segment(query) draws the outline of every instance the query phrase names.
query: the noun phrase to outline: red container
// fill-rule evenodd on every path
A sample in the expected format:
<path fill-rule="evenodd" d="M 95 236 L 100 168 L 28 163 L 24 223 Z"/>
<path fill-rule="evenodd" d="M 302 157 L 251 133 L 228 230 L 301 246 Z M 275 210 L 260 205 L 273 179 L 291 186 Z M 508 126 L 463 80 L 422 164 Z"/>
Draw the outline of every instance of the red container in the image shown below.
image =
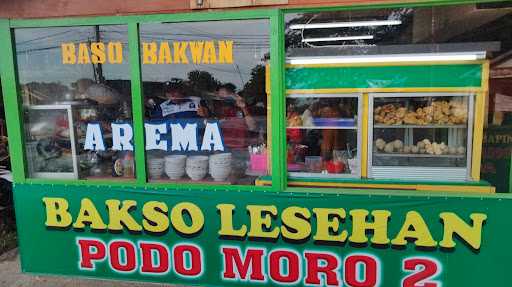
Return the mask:
<path fill-rule="evenodd" d="M 289 142 L 296 143 L 298 143 L 302 141 L 302 137 L 303 138 L 301 129 L 292 128 L 288 128 L 286 131 L 286 134 Z"/>
<path fill-rule="evenodd" d="M 340 161 L 328 161 L 326 164 L 326 168 L 329 174 L 330 173 L 332 174 L 337 173 L 342 173 L 345 171 L 345 167 L 346 168 L 344 163 Z"/>

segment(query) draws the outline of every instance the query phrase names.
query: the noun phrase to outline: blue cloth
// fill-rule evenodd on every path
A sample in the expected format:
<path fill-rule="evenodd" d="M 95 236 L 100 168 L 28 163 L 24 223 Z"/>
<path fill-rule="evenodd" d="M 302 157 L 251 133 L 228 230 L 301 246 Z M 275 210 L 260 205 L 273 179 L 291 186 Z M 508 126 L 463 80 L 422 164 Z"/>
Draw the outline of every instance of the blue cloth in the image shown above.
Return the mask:
<path fill-rule="evenodd" d="M 198 97 L 187 97 L 178 103 L 172 102 L 170 99 L 158 105 L 157 104 L 150 114 L 152 119 L 186 119 L 201 118 L 197 112 L 201 104 L 201 99 Z"/>

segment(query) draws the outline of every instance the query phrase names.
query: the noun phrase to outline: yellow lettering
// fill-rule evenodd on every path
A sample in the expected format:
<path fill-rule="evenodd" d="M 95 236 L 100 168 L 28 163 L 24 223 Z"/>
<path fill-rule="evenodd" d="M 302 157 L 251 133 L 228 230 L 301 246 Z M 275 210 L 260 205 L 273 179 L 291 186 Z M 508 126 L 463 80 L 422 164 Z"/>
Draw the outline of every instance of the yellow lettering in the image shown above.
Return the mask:
<path fill-rule="evenodd" d="M 204 216 L 200 208 L 196 205 L 192 203 L 184 202 L 176 205 L 171 211 L 171 221 L 174 228 L 179 232 L 186 235 L 193 235 L 201 231 L 204 226 Z M 185 222 L 184 217 L 184 213 L 188 213 L 191 222 L 190 226 Z"/>
<path fill-rule="evenodd" d="M 90 63 L 90 59 L 89 52 L 87 44 L 83 43 L 81 43 L 79 44 L 78 57 L 78 64 L 88 64 Z"/>
<path fill-rule="evenodd" d="M 100 42 L 96 42 L 91 44 L 91 51 L 92 57 L 91 55 L 91 60 L 93 64 L 104 64 L 106 60 L 105 47 L 106 46 L 102 43 Z"/>
<path fill-rule="evenodd" d="M 108 229 L 116 231 L 122 231 L 123 227 L 122 223 L 131 231 L 142 231 L 142 226 L 139 225 L 130 214 L 131 209 L 135 208 L 137 204 L 136 201 L 130 200 L 126 200 L 122 202 L 122 206 L 120 200 L 108 200 L 104 203 L 106 203 L 109 213 L 109 219 Z"/>
<path fill-rule="evenodd" d="M 407 213 L 405 221 L 401 229 L 396 238 L 390 242 L 394 245 L 401 246 L 405 246 L 407 243 L 407 238 L 411 239 L 415 239 L 415 245 L 422 247 L 433 247 L 437 246 L 437 242 L 433 239 L 431 234 L 423 218 L 417 211 L 411 211 Z"/>
<path fill-rule="evenodd" d="M 220 41 L 218 42 L 219 48 L 219 61 L 218 59 L 219 64 L 232 64 L 233 62 L 233 41 Z"/>
<path fill-rule="evenodd" d="M 145 230 L 151 232 L 155 233 L 159 233 L 167 231 L 170 225 L 169 218 L 167 215 L 168 207 L 164 202 L 151 201 L 144 204 L 142 211 L 143 217 L 144 217 L 143 222 L 143 226 Z"/>
<path fill-rule="evenodd" d="M 253 205 L 249 205 L 246 207 L 249 212 L 251 225 L 250 230 L 248 234 L 249 237 L 258 238 L 278 238 L 280 232 L 278 227 L 276 227 L 271 230 L 272 224 L 272 216 L 277 216 L 277 210 L 276 206 L 267 206 Z"/>
<path fill-rule="evenodd" d="M 186 53 L 187 45 L 188 47 L 188 42 L 173 42 L 174 56 L 175 63 L 187 64 L 189 63 L 188 58 Z"/>
<path fill-rule="evenodd" d="M 106 229 L 106 226 L 94 204 L 90 199 L 86 198 L 81 200 L 81 207 L 77 218 L 73 226 L 74 228 L 81 229 L 85 228 L 85 223 L 90 223 L 90 228 L 92 229 L 101 230 Z"/>
<path fill-rule="evenodd" d="M 163 41 L 160 45 L 159 55 L 158 60 L 158 64 L 168 64 L 172 63 L 171 50 L 168 42 L 167 41 Z"/>
<path fill-rule="evenodd" d="M 108 45 L 108 58 L 110 63 L 113 64 L 122 64 L 123 60 L 123 46 L 121 42 L 109 42 Z"/>
<path fill-rule="evenodd" d="M 243 225 L 237 230 L 234 229 L 233 224 L 233 214 L 235 206 L 231 204 L 220 204 L 216 206 L 220 213 L 221 221 L 221 228 L 218 233 L 219 235 L 223 236 L 244 237 L 247 232 L 247 226 Z"/>
<path fill-rule="evenodd" d="M 149 43 L 143 43 L 143 64 L 156 64 L 157 62 L 157 45 L 155 42 L 151 42 Z"/>
<path fill-rule="evenodd" d="M 73 43 L 63 43 L 61 46 L 62 56 L 62 60 L 63 64 L 76 64 L 75 44 Z"/>
<path fill-rule="evenodd" d="M 68 212 L 69 204 L 66 199 L 62 198 L 48 198 L 46 197 L 42 199 L 46 207 L 46 220 L 45 225 L 49 227 L 65 228 L 70 226 L 72 223 L 72 215 Z"/>
<path fill-rule="evenodd" d="M 314 208 L 313 211 L 317 219 L 317 230 L 315 236 L 312 238 L 316 241 L 339 242 L 343 242 L 348 238 L 348 233 L 345 229 L 341 233 L 337 234 L 340 229 L 341 221 L 346 218 L 346 212 L 343 208 L 336 209 L 318 208 Z"/>
<path fill-rule="evenodd" d="M 441 219 L 443 220 L 444 228 L 444 235 L 442 241 L 438 242 L 440 246 L 446 248 L 454 248 L 456 244 L 453 239 L 454 233 L 459 235 L 462 239 L 475 249 L 480 249 L 481 244 L 482 230 L 483 223 L 487 219 L 487 215 L 479 213 L 476 213 L 469 215 L 473 222 L 473 226 L 470 226 L 454 213 L 445 212 L 440 214 Z"/>
<path fill-rule="evenodd" d="M 201 58 L 202 58 L 204 42 L 202 41 L 198 41 L 200 42 L 190 42 L 190 49 L 192 57 L 192 60 L 194 64 L 200 64 L 201 62 Z"/>
<path fill-rule="evenodd" d="M 217 59 L 215 46 L 213 41 L 206 41 L 204 46 L 203 63 L 204 64 L 215 64 L 217 63 Z"/>
<path fill-rule="evenodd" d="M 349 239 L 350 242 L 363 244 L 368 242 L 368 239 L 366 235 L 366 230 L 373 230 L 373 236 L 370 243 L 377 244 L 388 244 L 390 241 L 387 235 L 388 220 L 391 215 L 390 211 L 382 210 L 376 210 L 371 213 L 374 219 L 372 223 L 367 222 L 366 220 L 369 213 L 367 210 L 360 209 L 356 209 L 349 212 L 352 217 L 352 233 Z"/>
<path fill-rule="evenodd" d="M 311 214 L 309 210 L 305 208 L 297 207 L 289 207 L 284 209 L 281 215 L 283 226 L 281 226 L 281 232 L 283 237 L 288 239 L 297 241 L 307 239 L 311 234 L 311 225 L 309 221 Z"/>

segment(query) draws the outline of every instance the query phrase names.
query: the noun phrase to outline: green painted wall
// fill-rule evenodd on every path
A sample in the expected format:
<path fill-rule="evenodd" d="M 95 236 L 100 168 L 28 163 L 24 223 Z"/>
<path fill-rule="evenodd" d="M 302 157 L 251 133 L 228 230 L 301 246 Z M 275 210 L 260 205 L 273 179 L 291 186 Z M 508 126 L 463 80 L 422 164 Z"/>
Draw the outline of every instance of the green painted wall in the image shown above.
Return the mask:
<path fill-rule="evenodd" d="M 429 65 L 407 66 L 381 66 L 347 67 L 335 67 L 287 68 L 286 73 L 286 89 L 329 89 L 352 88 L 406 88 L 429 87 L 481 87 L 482 67 L 481 65 L 470 64 L 472 65 Z"/>
<path fill-rule="evenodd" d="M 402 260 L 411 257 L 428 257 L 439 261 L 442 266 L 442 272 L 434 278 L 445 287 L 476 286 L 509 286 L 508 272 L 512 251 L 509 247 L 512 225 L 511 216 L 512 198 L 506 197 L 457 197 L 410 195 L 392 195 L 392 191 L 382 194 L 318 193 L 312 194 L 284 192 L 280 193 L 207 191 L 191 191 L 179 190 L 171 191 L 70 186 L 26 185 L 15 186 L 16 207 L 23 272 L 60 274 L 78 276 L 92 276 L 101 278 L 158 282 L 188 285 L 217 286 L 247 286 L 251 283 L 221 280 L 223 266 L 220 245 L 238 246 L 244 250 L 249 247 L 265 248 L 267 252 L 281 248 L 292 249 L 302 254 L 305 250 L 330 252 L 343 259 L 353 253 L 366 253 L 377 257 L 380 262 L 380 287 L 401 286 L 400 282 L 409 273 L 402 271 Z M 277 208 L 278 216 L 272 219 L 270 229 L 281 226 L 281 213 L 286 207 L 295 206 L 307 208 L 311 213 L 314 208 L 343 208 L 348 212 L 355 209 L 378 210 L 385 209 L 391 212 L 388 228 L 388 235 L 392 240 L 402 227 L 406 213 L 413 211 L 419 212 L 426 223 L 435 241 L 441 241 L 444 227 L 439 218 L 440 212 L 453 212 L 470 225 L 469 215 L 480 212 L 488 216 L 482 231 L 482 244 L 479 251 L 473 250 L 459 238 L 455 237 L 456 246 L 454 250 L 428 249 L 416 248 L 411 242 L 403 249 L 386 245 L 378 247 L 337 243 L 328 245 L 314 242 L 313 236 L 301 242 L 284 241 L 282 236 L 275 241 L 223 239 L 219 237 L 220 219 L 216 205 L 222 203 L 235 204 L 234 225 L 237 229 L 243 224 L 250 226 L 246 205 L 271 205 Z M 104 221 L 108 224 L 107 208 L 104 201 L 111 199 L 136 201 L 137 206 L 129 212 L 140 224 L 143 219 L 141 213 L 144 202 L 153 201 L 164 202 L 170 208 L 181 202 L 189 202 L 198 206 L 204 215 L 205 225 L 201 232 L 189 238 L 179 235 L 171 228 L 167 232 L 156 235 L 145 232 L 129 233 L 125 228 L 122 232 L 92 231 L 87 227 L 82 231 L 71 228 L 63 229 L 49 229 L 44 225 L 47 218 L 43 197 L 64 198 L 69 202 L 69 213 L 76 219 L 82 199 L 88 198 L 92 200 Z M 173 271 L 161 276 L 142 275 L 138 272 L 122 274 L 112 272 L 107 261 L 98 262 L 96 271 L 82 271 L 78 268 L 79 256 L 76 238 L 99 238 L 107 243 L 113 240 L 125 239 L 135 243 L 139 241 L 156 241 L 171 247 L 179 243 L 193 243 L 203 248 L 206 267 L 202 275 L 193 279 L 178 277 Z M 351 235 L 352 221 L 348 215 L 340 226 L 341 230 L 347 230 Z M 317 227 L 317 220 L 314 216 L 309 220 L 314 234 Z M 279 286 L 270 281 L 252 285 Z M 301 269 L 305 275 L 306 266 L 302 265 Z M 293 286 L 303 286 L 301 281 Z"/>

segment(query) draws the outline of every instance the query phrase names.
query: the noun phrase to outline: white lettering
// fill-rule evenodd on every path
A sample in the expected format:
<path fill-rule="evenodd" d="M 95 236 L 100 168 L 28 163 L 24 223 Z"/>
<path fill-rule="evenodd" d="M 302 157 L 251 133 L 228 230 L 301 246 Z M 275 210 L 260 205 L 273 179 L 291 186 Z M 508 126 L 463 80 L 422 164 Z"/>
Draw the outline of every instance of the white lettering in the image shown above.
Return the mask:
<path fill-rule="evenodd" d="M 171 124 L 172 142 L 172 151 L 198 151 L 197 138 L 197 124 L 195 123 L 193 124 L 187 123 L 184 129 L 181 124 Z"/>
<path fill-rule="evenodd" d="M 167 149 L 167 141 L 165 140 L 161 140 L 161 135 L 167 133 L 167 126 L 165 123 L 159 124 L 150 124 L 146 123 L 145 125 L 146 141 L 146 150 L 162 150 L 166 151 Z"/>
<path fill-rule="evenodd" d="M 91 123 L 87 125 L 86 136 L 84 147 L 85 150 L 100 151 L 104 151 L 105 149 L 102 132 L 99 124 L 93 124 Z"/>
<path fill-rule="evenodd" d="M 201 150 L 205 151 L 209 151 L 212 150 L 212 144 L 213 146 L 213 150 L 216 151 L 224 151 L 224 146 L 222 141 L 222 137 L 220 131 L 220 129 L 217 122 L 213 123 L 209 122 L 206 125 L 202 143 Z"/>
<path fill-rule="evenodd" d="M 112 123 L 111 125 L 112 129 L 113 143 L 112 149 L 120 151 L 133 151 L 133 146 L 131 142 L 133 138 L 133 130 L 130 124 L 118 124 Z"/>

